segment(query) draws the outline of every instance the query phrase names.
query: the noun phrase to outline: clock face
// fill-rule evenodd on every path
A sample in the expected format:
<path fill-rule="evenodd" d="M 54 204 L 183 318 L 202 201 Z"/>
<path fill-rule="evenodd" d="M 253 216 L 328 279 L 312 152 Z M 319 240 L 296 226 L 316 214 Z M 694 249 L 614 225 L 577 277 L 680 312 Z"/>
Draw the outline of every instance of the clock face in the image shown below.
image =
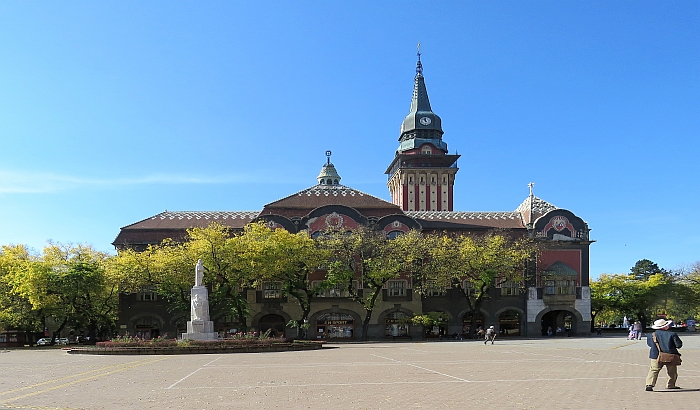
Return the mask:
<path fill-rule="evenodd" d="M 431 118 L 427 117 L 421 117 L 419 120 L 419 121 L 421 124 L 426 126 L 431 124 L 432 121 Z"/>

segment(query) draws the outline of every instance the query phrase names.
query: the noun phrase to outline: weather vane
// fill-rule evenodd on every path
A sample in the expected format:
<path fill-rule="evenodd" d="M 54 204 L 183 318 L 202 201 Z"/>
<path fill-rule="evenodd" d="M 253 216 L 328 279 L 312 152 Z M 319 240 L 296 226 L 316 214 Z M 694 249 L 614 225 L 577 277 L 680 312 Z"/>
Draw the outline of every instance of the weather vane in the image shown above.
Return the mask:
<path fill-rule="evenodd" d="M 327 150 L 325 154 L 327 157 L 327 164 L 330 165 L 330 159 L 332 152 L 329 150 Z"/>

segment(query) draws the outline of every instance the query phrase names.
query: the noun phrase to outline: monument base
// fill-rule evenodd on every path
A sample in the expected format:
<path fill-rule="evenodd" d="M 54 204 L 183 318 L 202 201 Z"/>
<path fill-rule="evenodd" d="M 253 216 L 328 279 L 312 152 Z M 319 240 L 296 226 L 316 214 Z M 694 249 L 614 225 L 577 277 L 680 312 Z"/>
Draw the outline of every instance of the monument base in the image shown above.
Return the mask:
<path fill-rule="evenodd" d="M 213 321 L 196 320 L 194 321 L 187 321 L 187 333 L 182 333 L 182 339 L 199 340 L 216 340 L 218 337 L 218 333 L 214 331 Z"/>

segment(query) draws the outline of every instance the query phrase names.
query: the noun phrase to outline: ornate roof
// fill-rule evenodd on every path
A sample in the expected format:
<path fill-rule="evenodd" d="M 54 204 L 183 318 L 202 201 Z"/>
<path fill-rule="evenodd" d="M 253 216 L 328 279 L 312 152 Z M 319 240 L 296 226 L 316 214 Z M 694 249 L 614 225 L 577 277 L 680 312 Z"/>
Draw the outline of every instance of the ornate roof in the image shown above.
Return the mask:
<path fill-rule="evenodd" d="M 515 212 L 519 213 L 523 220 L 524 224 L 528 224 L 533 222 L 540 216 L 546 214 L 546 213 L 559 208 L 556 206 L 533 195 L 529 195 L 518 207 Z"/>
<path fill-rule="evenodd" d="M 116 247 L 134 246 L 153 244 L 159 243 L 166 239 L 172 239 L 176 241 L 186 240 L 187 235 L 186 230 L 193 228 L 204 228 L 215 222 L 233 229 L 241 229 L 259 215 L 261 211 L 186 211 L 174 212 L 166 211 L 122 228 L 113 243 Z"/>
<path fill-rule="evenodd" d="M 450 211 L 403 211 L 406 215 L 418 220 L 424 228 L 432 229 L 463 228 L 461 229 L 478 228 L 502 228 L 511 229 L 524 228 L 521 217 L 519 212 L 472 212 Z"/>
<path fill-rule="evenodd" d="M 358 209 L 367 208 L 383 208 L 400 209 L 397 205 L 350 187 L 339 184 L 337 185 L 325 185 L 317 184 L 274 202 L 265 205 L 264 213 L 271 208 L 302 208 L 311 210 L 320 206 L 335 204 L 343 205 Z"/>
<path fill-rule="evenodd" d="M 204 227 L 213 222 L 218 222 L 226 226 L 237 228 L 242 227 L 257 217 L 261 211 L 180 211 L 174 212 L 166 211 L 122 228 L 123 229 L 174 229 L 198 227 Z"/>

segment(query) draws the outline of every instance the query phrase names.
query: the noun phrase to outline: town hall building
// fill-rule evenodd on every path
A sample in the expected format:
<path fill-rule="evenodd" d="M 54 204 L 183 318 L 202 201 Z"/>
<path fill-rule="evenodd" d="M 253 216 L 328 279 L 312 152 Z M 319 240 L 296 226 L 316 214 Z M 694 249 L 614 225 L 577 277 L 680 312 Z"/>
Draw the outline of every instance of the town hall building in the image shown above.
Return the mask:
<path fill-rule="evenodd" d="M 373 196 L 341 183 L 341 176 L 327 153 L 327 160 L 312 186 L 265 205 L 259 211 L 221 211 L 163 212 L 122 228 L 113 245 L 119 250 L 128 248 L 143 250 L 166 239 L 186 241 L 186 230 L 216 222 L 237 232 L 250 222 L 263 221 L 271 228 L 281 228 L 293 233 L 305 231 L 312 237 L 329 228 L 353 229 L 359 226 L 370 226 L 391 237 L 415 229 L 425 233 L 478 234 L 496 229 L 509 231 L 516 235 L 535 238 L 545 245 L 537 261 L 536 275 L 526 278 L 524 285 L 508 283 L 494 287 L 479 312 L 471 312 L 457 289 L 449 289 L 433 294 L 414 294 L 410 277 L 389 281 L 374 311 L 367 337 L 371 339 L 420 338 L 456 334 L 472 335 L 474 331 L 470 326 L 473 314 L 479 326 L 494 326 L 502 336 L 545 336 L 548 329 L 561 329 L 561 333 L 582 335 L 590 332 L 591 313 L 589 279 L 589 229 L 586 222 L 569 210 L 559 208 L 533 195 L 531 185 L 529 195 L 519 204 L 511 204 L 513 211 L 481 212 L 455 211 L 454 196 L 458 155 L 450 153 L 443 137 L 441 118 L 431 108 L 419 53 L 410 110 L 402 123 L 396 152 L 385 172 L 388 176 L 389 201 Z M 364 310 L 341 290 L 332 289 L 314 299 L 307 338 L 328 340 L 360 340 Z M 137 294 L 120 295 L 119 332 L 150 337 L 166 333 L 173 335 L 182 333 L 188 317 L 169 314 L 166 303 L 154 292 L 147 289 Z M 284 327 L 289 320 L 299 317 L 299 306 L 280 292 L 277 283 L 260 283 L 257 288 L 243 290 L 250 305 L 250 326 L 259 331 L 271 329 L 278 334 L 290 331 Z M 446 325 L 430 329 L 411 325 L 407 318 L 428 312 L 442 312 L 447 318 Z M 218 331 L 227 332 L 237 328 L 233 318 L 212 318 Z"/>

